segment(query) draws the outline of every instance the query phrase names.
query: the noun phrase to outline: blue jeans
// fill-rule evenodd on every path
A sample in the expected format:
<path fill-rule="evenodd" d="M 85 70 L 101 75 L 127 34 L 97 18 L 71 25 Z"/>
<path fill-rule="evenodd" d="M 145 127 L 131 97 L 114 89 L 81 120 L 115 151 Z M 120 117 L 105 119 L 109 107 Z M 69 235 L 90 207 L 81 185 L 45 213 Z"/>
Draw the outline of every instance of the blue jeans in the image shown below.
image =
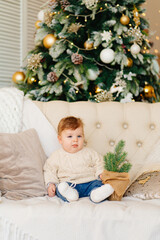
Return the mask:
<path fill-rule="evenodd" d="M 78 184 L 77 184 L 72 188 L 74 188 L 78 191 L 79 195 L 79 198 L 86 197 L 90 197 L 91 191 L 102 186 L 103 184 L 101 180 L 94 180 L 89 182 Z M 60 194 L 57 187 L 56 188 L 56 195 L 64 201 L 68 202 L 68 200 Z M 70 186 L 73 184 L 69 182 L 67 182 L 69 185 Z"/>

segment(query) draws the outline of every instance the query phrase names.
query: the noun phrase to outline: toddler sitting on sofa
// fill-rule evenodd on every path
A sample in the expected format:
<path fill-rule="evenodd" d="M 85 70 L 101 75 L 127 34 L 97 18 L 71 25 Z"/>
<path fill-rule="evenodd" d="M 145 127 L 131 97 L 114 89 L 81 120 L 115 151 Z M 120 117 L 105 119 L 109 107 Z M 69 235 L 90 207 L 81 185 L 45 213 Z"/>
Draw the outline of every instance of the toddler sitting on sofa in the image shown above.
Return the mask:
<path fill-rule="evenodd" d="M 51 197 L 55 196 L 55 194 L 64 201 L 70 202 L 75 201 L 82 197 L 89 197 L 92 202 L 98 203 L 108 198 L 114 191 L 114 190 L 110 184 L 106 184 L 104 185 L 100 179 L 101 174 L 103 170 L 103 157 L 91 148 L 84 147 L 84 132 L 83 123 L 81 119 L 71 116 L 62 119 L 59 123 L 58 128 L 58 140 L 62 147 L 56 151 L 52 153 L 50 157 L 47 160 L 44 166 L 44 176 L 45 182 L 47 186 L 48 195 Z"/>

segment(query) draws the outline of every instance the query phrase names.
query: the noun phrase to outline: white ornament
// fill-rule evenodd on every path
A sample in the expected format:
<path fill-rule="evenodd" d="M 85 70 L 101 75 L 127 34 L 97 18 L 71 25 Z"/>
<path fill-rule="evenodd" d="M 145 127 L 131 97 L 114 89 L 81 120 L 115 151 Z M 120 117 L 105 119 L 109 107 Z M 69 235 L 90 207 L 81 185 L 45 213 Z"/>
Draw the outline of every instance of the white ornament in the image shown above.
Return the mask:
<path fill-rule="evenodd" d="M 110 63 L 114 60 L 115 54 L 115 53 L 112 49 L 108 48 L 104 49 L 103 49 L 100 54 L 100 58 L 102 62 L 106 63 Z"/>
<path fill-rule="evenodd" d="M 111 32 L 107 31 L 104 30 L 102 34 L 101 32 L 102 40 L 102 41 L 106 41 L 107 43 L 111 40 L 112 34 Z"/>
<path fill-rule="evenodd" d="M 130 50 L 133 55 L 135 55 L 139 53 L 141 49 L 139 45 L 136 43 L 135 43 L 131 46 Z"/>
<path fill-rule="evenodd" d="M 125 97 L 126 98 L 124 98 L 120 100 L 121 103 L 125 103 L 132 102 L 133 97 L 132 93 L 129 92 Z"/>
<path fill-rule="evenodd" d="M 43 22 L 44 22 L 44 11 L 42 9 L 40 12 L 39 10 L 38 16 L 37 14 L 38 20 L 39 20 Z"/>
<path fill-rule="evenodd" d="M 124 78 L 125 78 L 130 81 L 132 81 L 132 77 L 135 77 L 137 75 L 135 73 L 129 72 L 129 74 L 124 74 Z"/>
<path fill-rule="evenodd" d="M 96 71 L 92 69 L 88 69 L 86 75 L 89 80 L 94 80 L 92 81 L 96 80 L 97 76 L 98 78 L 99 72 L 100 71 Z"/>
<path fill-rule="evenodd" d="M 82 0 L 83 4 L 87 5 L 86 6 L 86 8 L 91 9 L 89 8 L 94 8 L 97 4 L 98 0 Z"/>

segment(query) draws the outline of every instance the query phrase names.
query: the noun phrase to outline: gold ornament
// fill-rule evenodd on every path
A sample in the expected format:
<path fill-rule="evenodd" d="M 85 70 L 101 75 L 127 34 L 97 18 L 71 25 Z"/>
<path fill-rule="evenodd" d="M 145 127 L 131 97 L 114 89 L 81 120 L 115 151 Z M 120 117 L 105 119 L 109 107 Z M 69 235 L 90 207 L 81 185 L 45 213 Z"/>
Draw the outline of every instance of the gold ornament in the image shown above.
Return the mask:
<path fill-rule="evenodd" d="M 18 71 L 14 73 L 12 77 L 12 81 L 17 84 L 19 84 L 23 83 L 25 79 L 25 75 L 24 72 Z"/>
<path fill-rule="evenodd" d="M 42 21 L 38 20 L 35 22 L 35 27 L 38 29 L 42 27 L 39 25 L 41 22 Z"/>
<path fill-rule="evenodd" d="M 69 33 L 73 33 L 77 34 L 78 30 L 82 27 L 83 27 L 85 26 L 79 23 L 73 23 L 69 26 L 68 31 Z"/>
<path fill-rule="evenodd" d="M 84 42 L 84 48 L 88 50 L 93 48 L 93 41 L 92 41 L 88 39 L 88 40 Z"/>
<path fill-rule="evenodd" d="M 111 92 L 106 90 L 102 90 L 102 91 L 98 93 L 95 95 L 94 94 L 95 100 L 95 101 L 99 103 L 99 102 L 103 102 L 110 101 L 108 102 L 113 101 L 114 101 L 115 98 L 114 98 L 112 93 Z"/>
<path fill-rule="evenodd" d="M 142 41 L 145 40 L 146 40 L 146 36 L 143 34 L 142 33 L 139 27 L 133 27 L 135 28 L 131 27 L 130 27 L 127 32 L 125 32 L 124 36 L 128 37 L 128 36 L 134 39 L 133 40 L 133 41 L 140 45 L 142 45 Z"/>
<path fill-rule="evenodd" d="M 44 22 L 49 28 L 52 21 L 54 14 L 51 13 L 51 10 L 46 10 L 48 11 L 44 12 Z"/>
<path fill-rule="evenodd" d="M 42 66 L 41 61 L 43 58 L 41 54 L 42 53 L 37 53 L 39 54 L 32 54 L 30 58 L 28 60 L 27 68 L 30 70 L 34 71 L 38 68 Z"/>
<path fill-rule="evenodd" d="M 127 67 L 132 67 L 133 64 L 133 60 L 131 58 L 127 58 Z"/>
<path fill-rule="evenodd" d="M 137 28 L 140 24 L 140 19 L 138 9 L 135 7 L 133 11 L 133 14 L 134 18 L 133 19 L 136 25 Z"/>
<path fill-rule="evenodd" d="M 130 21 L 130 18 L 126 15 L 123 14 L 121 18 L 120 19 L 121 24 L 124 25 L 128 25 Z"/>
<path fill-rule="evenodd" d="M 56 41 L 57 39 L 54 34 L 48 34 L 48 36 L 47 34 L 43 40 L 43 43 L 44 47 L 48 49 L 52 47 L 52 46 Z"/>
<path fill-rule="evenodd" d="M 143 90 L 144 90 L 145 96 L 146 98 L 150 98 L 154 97 L 155 99 L 155 94 L 153 86 L 152 86 L 148 84 L 146 84 Z"/>

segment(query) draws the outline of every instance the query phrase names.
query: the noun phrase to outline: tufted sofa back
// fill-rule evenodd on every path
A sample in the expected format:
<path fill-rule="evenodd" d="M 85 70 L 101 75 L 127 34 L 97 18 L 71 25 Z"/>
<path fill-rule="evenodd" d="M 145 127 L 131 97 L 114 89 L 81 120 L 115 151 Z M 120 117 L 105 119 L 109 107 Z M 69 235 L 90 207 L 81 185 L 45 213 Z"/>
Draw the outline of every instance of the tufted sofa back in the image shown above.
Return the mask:
<path fill-rule="evenodd" d="M 132 181 L 135 177 L 136 173 L 140 167 L 142 167 L 148 155 L 157 141 L 160 137 L 160 103 L 155 103 L 153 104 L 136 102 L 123 104 L 124 103 L 114 102 L 97 103 L 89 102 L 76 102 L 72 103 L 61 101 L 51 101 L 49 102 L 35 102 L 36 104 L 54 127 L 56 130 L 60 119 L 66 116 L 74 116 L 79 117 L 83 120 L 84 124 L 85 136 L 87 146 L 93 148 L 100 153 L 104 155 L 107 151 L 113 151 L 116 144 L 122 139 L 126 141 L 125 149 L 128 153 L 127 159 L 131 162 L 133 166 L 130 173 Z"/>

